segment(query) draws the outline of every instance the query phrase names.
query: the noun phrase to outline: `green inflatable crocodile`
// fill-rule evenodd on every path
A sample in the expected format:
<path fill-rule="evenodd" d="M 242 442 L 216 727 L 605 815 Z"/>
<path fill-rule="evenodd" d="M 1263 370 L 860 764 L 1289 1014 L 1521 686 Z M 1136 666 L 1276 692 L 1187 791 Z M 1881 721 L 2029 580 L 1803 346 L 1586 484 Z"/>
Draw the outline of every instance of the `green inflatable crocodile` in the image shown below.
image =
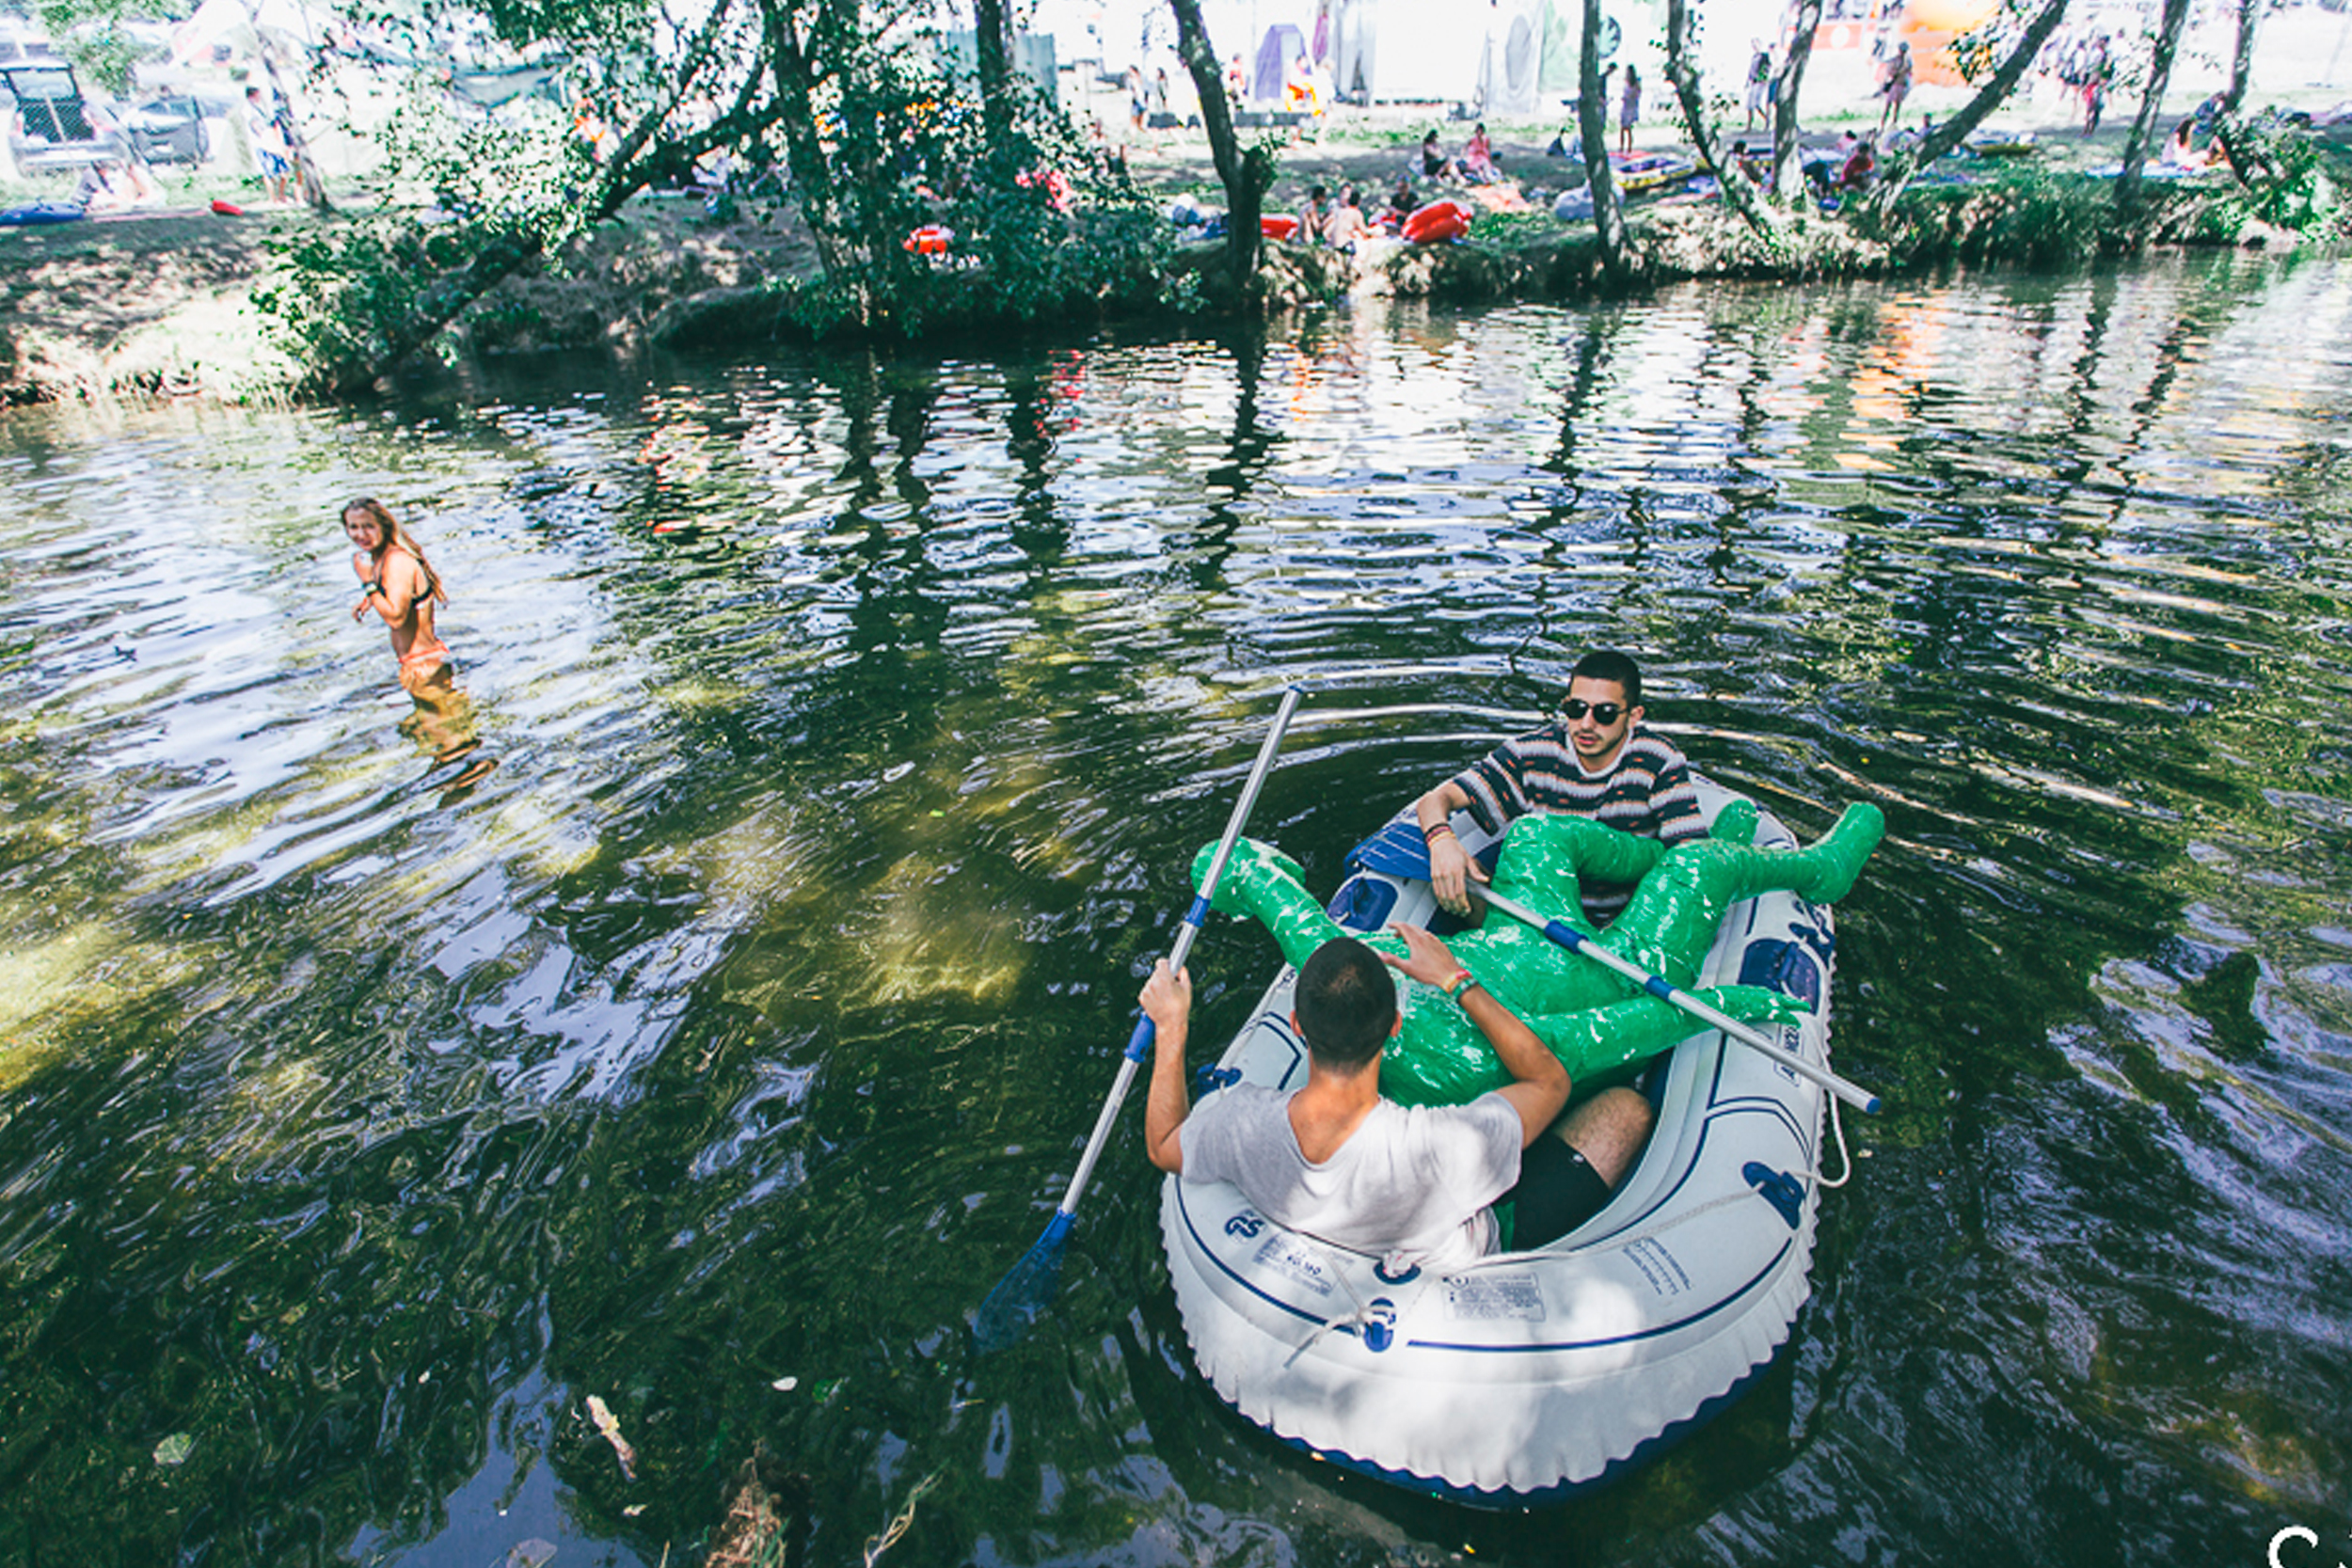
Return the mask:
<path fill-rule="evenodd" d="M 1843 898 L 1883 833 L 1883 815 L 1869 803 L 1851 805 L 1827 835 L 1801 850 L 1754 847 L 1756 807 L 1737 800 L 1723 808 L 1708 838 L 1669 847 L 1578 816 L 1542 814 L 1520 817 L 1504 840 L 1492 882 L 1497 891 L 1549 914 L 1680 988 L 1690 990 L 1728 907 L 1769 891 L 1788 890 L 1817 905 Z M 1594 1077 L 1645 1059 L 1689 1037 L 1697 1027 L 1689 1016 L 1591 959 L 1576 956 L 1518 921 L 1490 912 L 1482 927 L 1446 939 L 1459 961 L 1540 1036 L 1566 1066 L 1581 1095 Z M 1442 991 L 1408 982 L 1399 986 L 1403 1029 L 1383 1058 L 1380 1090 L 1404 1104 L 1458 1104 L 1509 1082 L 1481 1033 Z M 1296 966 L 1330 937 L 1348 934 L 1304 888 L 1297 864 L 1269 846 L 1247 839 L 1237 845 L 1211 902 L 1218 911 L 1255 917 L 1273 933 L 1286 960 Z M 1803 1018 L 1804 1005 L 1775 990 L 1738 985 L 1691 990 L 1692 995 L 1741 1022 L 1764 1024 Z M 1608 930 L 1597 934 L 1581 911 L 1580 877 L 1641 885 Z M 1366 939 L 1375 949 L 1403 956 L 1403 942 L 1386 933 Z M 1195 885 L 1205 876 L 1216 847 L 1204 847 L 1193 864 Z"/>

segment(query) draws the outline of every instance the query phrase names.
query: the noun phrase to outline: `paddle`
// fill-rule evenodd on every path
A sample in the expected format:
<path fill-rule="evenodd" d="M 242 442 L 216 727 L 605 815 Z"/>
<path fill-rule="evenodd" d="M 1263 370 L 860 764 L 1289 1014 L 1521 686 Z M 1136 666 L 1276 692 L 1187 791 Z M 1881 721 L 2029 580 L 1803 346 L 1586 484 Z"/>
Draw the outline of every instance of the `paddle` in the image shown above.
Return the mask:
<path fill-rule="evenodd" d="M 1875 1114 L 1883 1107 L 1878 1096 L 1809 1062 L 1644 968 L 1596 943 L 1562 921 L 1549 919 L 1473 879 L 1467 879 L 1468 892 L 1501 911 L 1541 931 L 1556 942 L 1605 965 L 1641 986 L 1651 994 L 1723 1031 L 1726 1036 L 1759 1052 L 1867 1113 Z M 1409 821 L 1392 825 L 1357 847 L 1350 857 L 1355 863 L 1384 874 L 1425 880 L 1429 875 L 1426 847 Z"/>
<path fill-rule="evenodd" d="M 1765 1054 L 1796 1074 L 1818 1085 L 1866 1113 L 1876 1114 L 1883 1107 L 1879 1097 L 1781 1047 L 1771 1039 L 1610 949 L 1598 945 L 1561 920 L 1549 920 L 1534 911 L 1470 879 L 1468 891 L 1495 909 L 1543 932 L 1554 942 L 1597 961 L 1640 985 L 1645 990 L 1722 1031 L 1725 1036 Z"/>
<path fill-rule="evenodd" d="M 1039 1241 L 993 1290 L 980 1307 L 974 1325 L 976 1342 L 985 1354 L 1015 1343 L 1057 1292 L 1063 1253 L 1077 1204 L 1111 1132 L 1123 1101 L 1154 1037 L 1154 1028 L 1148 1017 L 1138 1017 L 1116 1076 L 1064 1197 Z M 1196 897 L 1184 916 L 1168 958 L 1170 970 L 1180 970 L 1210 911 L 1210 900 L 1304 693 L 1295 685 L 1287 689 Z"/>

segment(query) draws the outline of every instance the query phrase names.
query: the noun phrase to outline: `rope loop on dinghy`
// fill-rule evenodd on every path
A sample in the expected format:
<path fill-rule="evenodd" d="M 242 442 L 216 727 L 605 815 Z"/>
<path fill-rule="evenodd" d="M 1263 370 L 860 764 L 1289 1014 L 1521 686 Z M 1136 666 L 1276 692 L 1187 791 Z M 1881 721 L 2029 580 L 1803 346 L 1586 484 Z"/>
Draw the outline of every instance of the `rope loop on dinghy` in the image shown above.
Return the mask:
<path fill-rule="evenodd" d="M 1372 1343 L 1370 1331 L 1382 1324 L 1373 1307 L 1359 1294 L 1341 1258 L 1325 1242 L 1301 1230 L 1291 1233 L 1315 1249 L 1346 1291 L 1355 1310 L 1321 1321 L 1297 1342 L 1281 1365 L 1285 1372 L 1326 1334 L 1338 1330 L 1354 1329 L 1375 1350 L 1385 1348 Z M 1390 1271 L 1402 1275 L 1411 1291 L 1392 1306 L 1388 1327 L 1401 1325 L 1433 1276 L 1401 1252 L 1383 1259 L 1382 1267 L 1404 1261 L 1407 1268 Z"/>
<path fill-rule="evenodd" d="M 1326 1334 L 1342 1329 L 1362 1333 L 1381 1323 L 1358 1291 L 1343 1259 L 1322 1240 L 1301 1231 L 1292 1233 L 1316 1249 L 1346 1292 L 1354 1309 L 1319 1322 L 1295 1346 L 1281 1365 L 1285 1372 Z M 1760 1187 L 1745 1187 L 1699 1204 L 1629 1235 L 1613 1235 L 1605 1240 L 1610 1246 L 1620 1248 L 1656 1237 L 1679 1225 L 1718 1209 L 1756 1197 L 1771 1201 Z M 1818 1156 L 1805 1172 L 1803 1180 L 1820 1191 L 1836 1190 L 1850 1182 L 1854 1164 L 1845 1140 L 1837 1097 L 1830 1094 L 1827 1099 L 1831 1129 L 1839 1158 L 1840 1173 L 1835 1180 L 1828 1179 Z M 1388 1326 L 1399 1330 L 1433 1276 L 1421 1271 L 1408 1295 L 1394 1304 Z M 1574 1254 L 1587 1248 L 1546 1249 L 1493 1256 L 1479 1261 L 1489 1262 L 1504 1258 L 1555 1258 Z M 1403 1262 L 1418 1270 L 1418 1263 L 1394 1254 L 1383 1265 Z"/>

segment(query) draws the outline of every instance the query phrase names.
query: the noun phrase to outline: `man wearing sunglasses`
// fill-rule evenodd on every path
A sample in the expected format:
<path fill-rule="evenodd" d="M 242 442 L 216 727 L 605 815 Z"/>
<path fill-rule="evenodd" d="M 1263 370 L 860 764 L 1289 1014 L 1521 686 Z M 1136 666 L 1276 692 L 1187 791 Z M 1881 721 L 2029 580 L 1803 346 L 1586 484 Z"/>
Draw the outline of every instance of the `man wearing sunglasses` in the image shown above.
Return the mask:
<path fill-rule="evenodd" d="M 1623 653 L 1597 649 L 1576 664 L 1558 717 L 1543 730 L 1506 741 L 1469 769 L 1438 785 L 1416 801 L 1416 815 L 1429 846 L 1432 887 L 1440 906 L 1460 916 L 1470 912 L 1466 879 L 1487 880 L 1487 872 L 1469 857 L 1450 826 L 1453 812 L 1466 809 L 1486 830 L 1499 834 L 1510 822 L 1534 811 L 1581 816 L 1670 846 L 1707 834 L 1684 757 L 1676 747 L 1642 726 L 1641 674 L 1634 660 Z M 1629 901 L 1631 887 L 1603 884 L 1586 889 L 1585 911 L 1596 925 L 1606 925 Z"/>

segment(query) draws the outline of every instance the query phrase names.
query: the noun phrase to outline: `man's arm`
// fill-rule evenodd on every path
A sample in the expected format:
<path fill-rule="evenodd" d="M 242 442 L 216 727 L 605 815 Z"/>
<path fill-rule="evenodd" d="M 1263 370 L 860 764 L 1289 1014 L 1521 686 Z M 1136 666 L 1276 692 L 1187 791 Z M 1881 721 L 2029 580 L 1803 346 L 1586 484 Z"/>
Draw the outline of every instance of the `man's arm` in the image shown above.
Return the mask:
<path fill-rule="evenodd" d="M 1162 958 L 1143 989 L 1139 1002 L 1155 1029 L 1154 1057 L 1147 1101 L 1145 1132 L 1147 1152 L 1153 1164 L 1161 1170 L 1182 1175 L 1183 1160 L 1179 1132 L 1189 1114 L 1189 1097 L 1185 1080 L 1185 1053 L 1192 990 L 1188 970 L 1172 972 Z"/>
<path fill-rule="evenodd" d="M 1514 1082 L 1497 1092 L 1518 1111 L 1522 1122 L 1522 1149 L 1532 1144 L 1559 1117 L 1568 1099 L 1572 1083 L 1564 1066 L 1528 1026 L 1473 978 L 1457 1002 L 1492 1047 Z M 1421 927 L 1394 922 L 1388 927 L 1408 947 L 1406 959 L 1383 954 L 1384 961 L 1422 983 L 1444 989 L 1467 973 L 1441 941 Z"/>
<path fill-rule="evenodd" d="M 1427 841 L 1432 889 L 1440 906 L 1457 915 L 1468 915 L 1470 907 L 1466 882 L 1470 877 L 1486 883 L 1488 875 L 1470 857 L 1449 827 L 1453 812 L 1470 808 L 1471 803 L 1468 793 L 1455 779 L 1448 779 L 1417 800 L 1414 813 Z"/>

